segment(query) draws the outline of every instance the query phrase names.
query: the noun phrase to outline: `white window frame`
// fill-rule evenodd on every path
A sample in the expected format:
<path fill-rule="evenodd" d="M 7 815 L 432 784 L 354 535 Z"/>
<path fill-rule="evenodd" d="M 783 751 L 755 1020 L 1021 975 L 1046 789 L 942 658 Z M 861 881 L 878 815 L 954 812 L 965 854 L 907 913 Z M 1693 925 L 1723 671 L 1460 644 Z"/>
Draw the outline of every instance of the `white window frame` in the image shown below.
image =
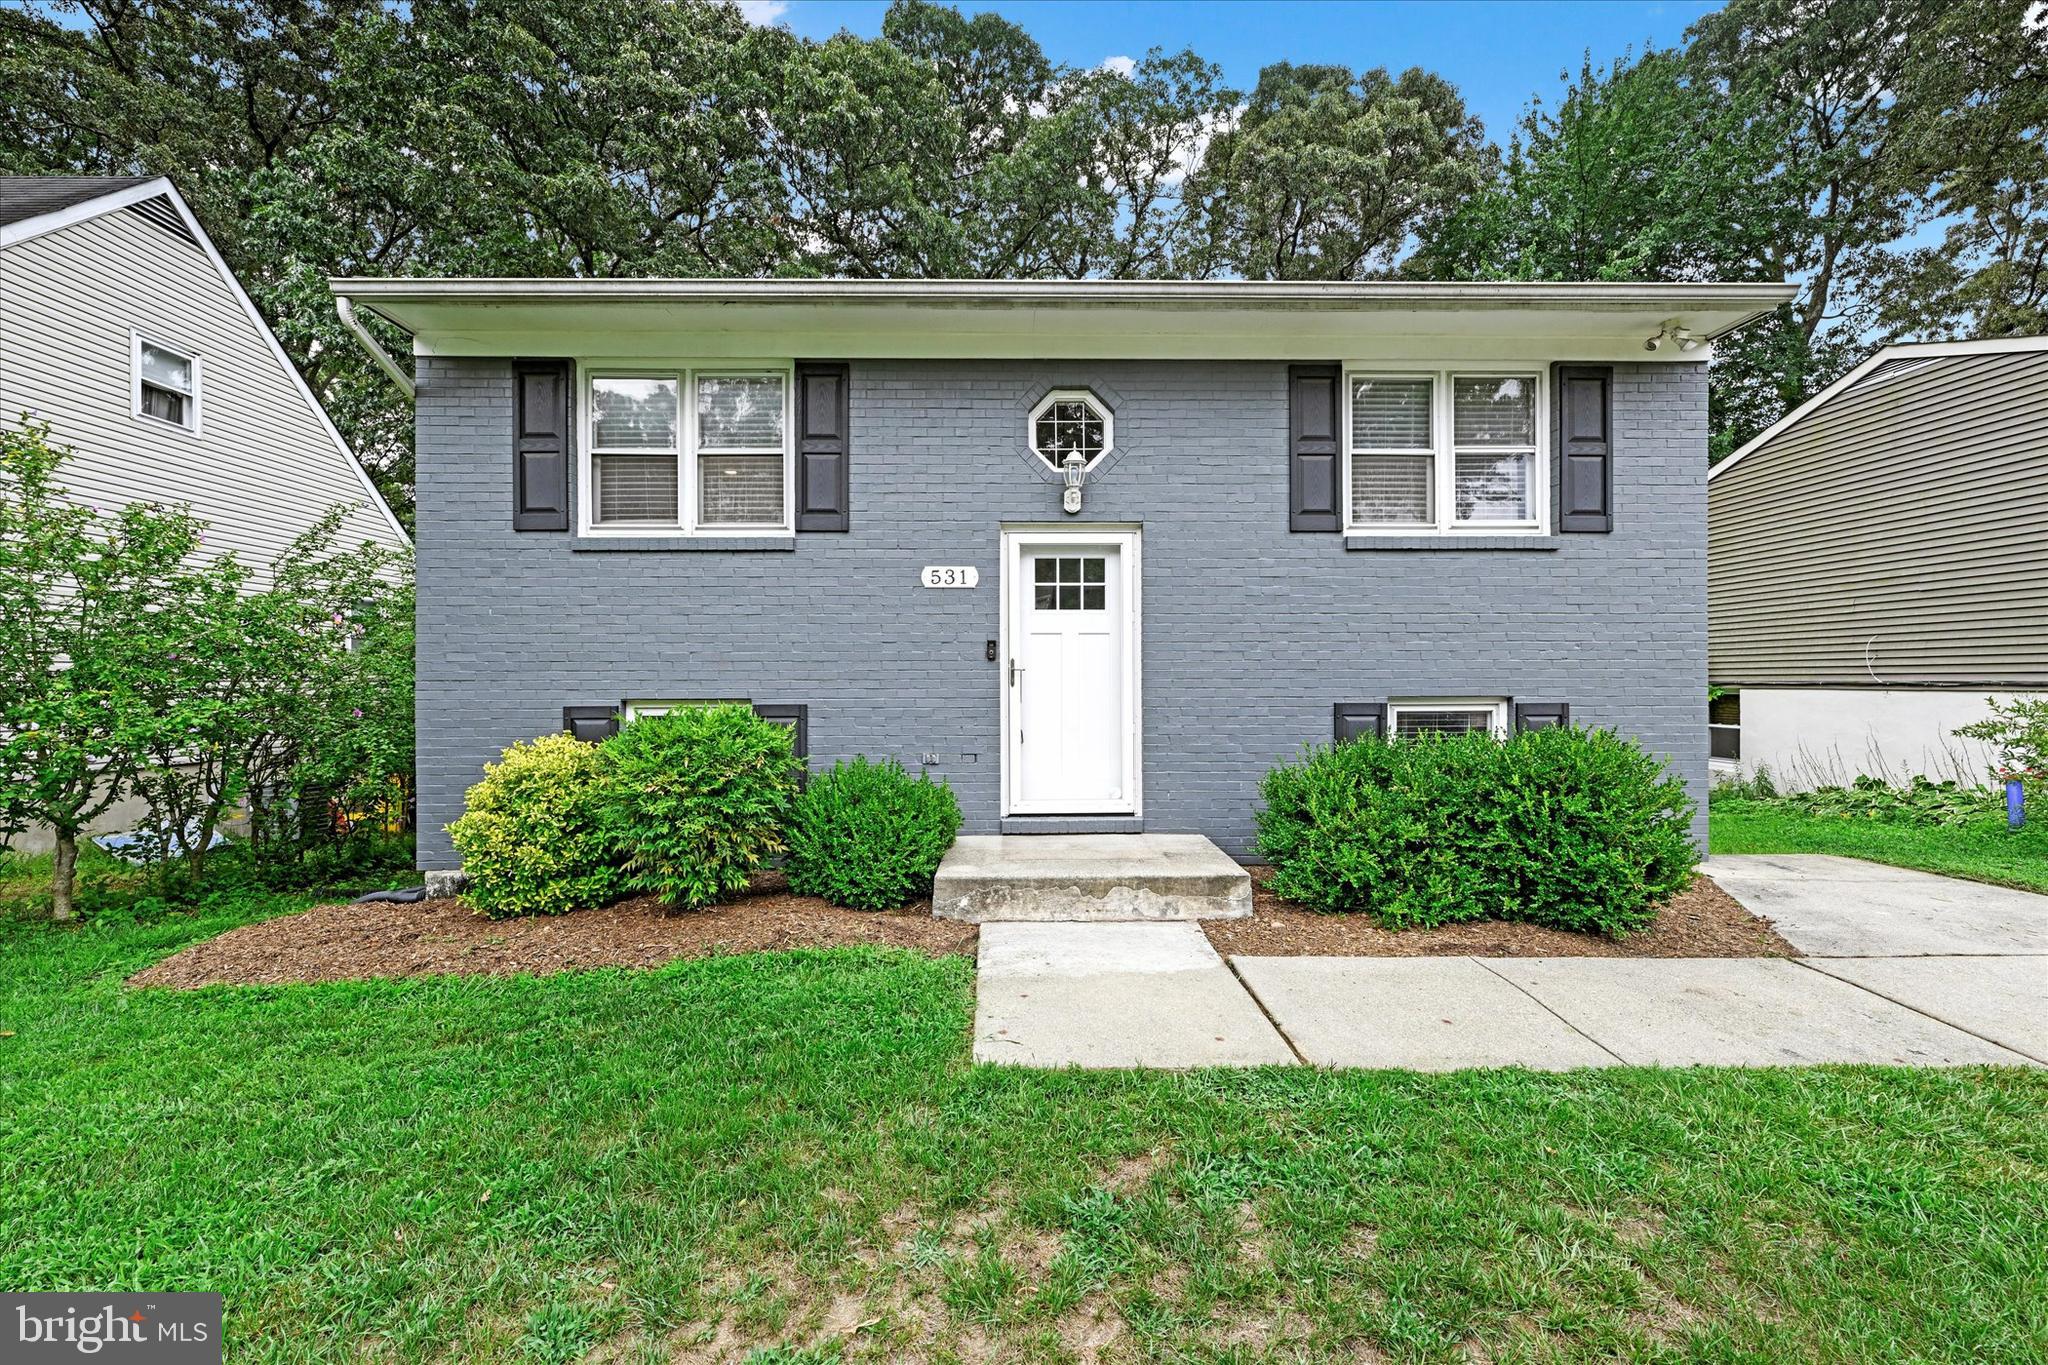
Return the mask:
<path fill-rule="evenodd" d="M 1410 697 L 1390 700 L 1387 704 L 1387 736 L 1391 741 L 1400 737 L 1399 717 L 1402 712 L 1412 710 L 1486 711 L 1491 731 L 1496 738 L 1505 738 L 1509 732 L 1509 699 L 1496 697 Z"/>
<path fill-rule="evenodd" d="M 739 705 L 752 707 L 751 701 L 744 699 L 714 699 L 658 700 L 626 700 L 621 707 L 623 722 L 630 722 L 641 718 L 664 715 L 675 710 L 696 707 L 712 707 L 724 705 Z"/>
<path fill-rule="evenodd" d="M 1114 413 L 1092 391 L 1082 388 L 1064 388 L 1051 390 L 1033 407 L 1027 419 L 1026 432 L 1026 445 L 1045 467 L 1057 473 L 1060 469 L 1049 461 L 1037 445 L 1036 424 L 1053 405 L 1062 402 L 1082 402 L 1100 418 L 1103 426 L 1103 448 L 1084 465 L 1084 471 L 1092 470 L 1115 449 Z"/>
<path fill-rule="evenodd" d="M 580 361 L 577 475 L 578 534 L 590 537 L 649 538 L 757 538 L 767 536 L 794 536 L 795 470 L 794 364 L 790 361 L 727 361 L 650 367 L 643 362 L 612 363 L 601 359 Z M 763 377 L 773 375 L 782 381 L 783 518 L 780 523 L 699 525 L 698 459 L 723 453 L 761 455 L 765 451 L 697 451 L 697 381 L 701 378 Z M 676 522 L 600 522 L 597 518 L 593 441 L 594 413 L 593 391 L 598 381 L 608 379 L 669 379 L 677 382 L 679 409 L 677 428 L 678 514 Z M 661 454 L 657 450 L 626 453 Z"/>
<path fill-rule="evenodd" d="M 155 426 L 196 436 L 202 433 L 203 359 L 196 348 L 184 344 L 167 341 L 157 336 L 131 328 L 131 417 Z M 145 345 L 174 355 L 188 363 L 191 373 L 191 389 L 184 393 L 190 421 L 181 423 L 155 416 L 144 409 L 142 356 Z"/>
<path fill-rule="evenodd" d="M 1346 535 L 1547 535 L 1550 531 L 1550 389 L 1545 366 L 1522 362 L 1415 365 L 1360 364 L 1344 367 L 1342 394 L 1343 460 L 1341 478 Z M 1355 381 L 1372 379 L 1428 379 L 1432 381 L 1431 431 L 1432 445 L 1431 520 L 1418 522 L 1376 522 L 1356 520 L 1353 493 L 1353 456 L 1375 453 L 1377 448 L 1354 448 L 1353 389 Z M 1535 517 L 1525 520 L 1457 520 L 1456 509 L 1455 380 L 1474 378 L 1519 378 L 1534 385 L 1534 451 L 1530 496 Z M 1377 453 L 1413 455 L 1422 452 L 1387 449 Z"/>

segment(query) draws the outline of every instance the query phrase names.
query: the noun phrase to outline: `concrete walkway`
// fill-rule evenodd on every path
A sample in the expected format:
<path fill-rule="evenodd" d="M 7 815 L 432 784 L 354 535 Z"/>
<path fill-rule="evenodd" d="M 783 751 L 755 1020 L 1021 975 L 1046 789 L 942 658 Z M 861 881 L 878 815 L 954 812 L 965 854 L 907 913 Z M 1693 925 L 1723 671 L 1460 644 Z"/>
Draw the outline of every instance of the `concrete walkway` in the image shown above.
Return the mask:
<path fill-rule="evenodd" d="M 1148 1067 L 1284 1064 L 1435 1070 L 1514 1065 L 1551 1070 L 1610 1065 L 2048 1064 L 2048 898 L 1833 857 L 1716 858 L 1708 873 L 1810 956 L 1803 959 L 1219 958 L 1195 924 L 987 924 L 982 931 L 974 1058 L 1035 1066 Z"/>

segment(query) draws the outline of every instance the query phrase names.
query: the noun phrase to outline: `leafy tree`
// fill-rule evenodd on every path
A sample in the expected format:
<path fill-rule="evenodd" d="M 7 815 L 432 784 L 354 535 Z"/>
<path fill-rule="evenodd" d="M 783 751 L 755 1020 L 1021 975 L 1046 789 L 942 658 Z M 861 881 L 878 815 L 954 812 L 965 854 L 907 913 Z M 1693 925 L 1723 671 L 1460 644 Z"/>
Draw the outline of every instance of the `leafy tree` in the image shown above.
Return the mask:
<path fill-rule="evenodd" d="M 0 429 L 0 835 L 12 836 L 33 824 L 48 827 L 54 836 L 53 913 L 59 920 L 72 917 L 79 836 L 123 794 L 152 750 L 188 732 L 204 715 L 203 698 L 162 700 L 164 680 L 181 673 L 204 605 L 214 600 L 219 571 L 195 559 L 202 537 L 200 523 L 186 511 L 136 504 L 110 515 L 70 499 L 55 477 L 71 451 L 50 442 L 48 425 L 23 423 Z"/>
<path fill-rule="evenodd" d="M 1380 68 L 1356 75 L 1346 67 L 1281 64 L 1265 67 L 1239 119 L 1212 139 L 1186 191 L 1202 207 L 1202 240 L 1188 262 L 1197 274 L 1227 273 L 1255 279 L 1356 279 L 1389 272 L 1415 235 L 1424 234 L 1486 180 L 1494 156 L 1477 120 L 1468 116 L 1453 85 L 1417 67 L 1395 78 Z"/>

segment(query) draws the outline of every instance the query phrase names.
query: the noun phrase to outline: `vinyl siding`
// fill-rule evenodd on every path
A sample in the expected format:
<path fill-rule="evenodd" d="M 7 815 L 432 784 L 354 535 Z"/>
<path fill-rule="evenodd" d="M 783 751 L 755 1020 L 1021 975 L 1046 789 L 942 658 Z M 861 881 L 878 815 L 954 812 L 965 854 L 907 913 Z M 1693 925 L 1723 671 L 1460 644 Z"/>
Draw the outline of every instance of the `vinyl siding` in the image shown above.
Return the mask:
<path fill-rule="evenodd" d="M 342 542 L 405 543 L 228 286 L 201 249 L 130 212 L 117 210 L 0 251 L 0 423 L 18 424 L 24 409 L 51 424 L 53 438 L 78 452 L 58 476 L 75 497 L 109 510 L 139 500 L 187 503 L 208 525 L 208 549 L 233 552 L 245 565 L 262 572 L 330 506 L 349 505 Z M 130 329 L 202 357 L 201 430 L 197 435 L 131 414 Z"/>
<path fill-rule="evenodd" d="M 1709 484 L 1710 677 L 1718 684 L 2048 684 L 2048 350 L 1898 360 L 1873 372 L 1796 422 Z"/>

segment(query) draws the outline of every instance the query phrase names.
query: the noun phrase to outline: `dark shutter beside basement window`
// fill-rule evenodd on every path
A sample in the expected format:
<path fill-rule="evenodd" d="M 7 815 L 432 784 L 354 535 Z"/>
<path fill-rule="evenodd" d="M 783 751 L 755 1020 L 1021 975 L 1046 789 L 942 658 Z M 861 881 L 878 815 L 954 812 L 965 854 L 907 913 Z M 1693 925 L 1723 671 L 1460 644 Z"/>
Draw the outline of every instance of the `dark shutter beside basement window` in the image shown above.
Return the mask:
<path fill-rule="evenodd" d="M 1570 704 L 1559 702 L 1540 702 L 1536 703 L 1518 703 L 1513 707 L 1515 727 L 1518 731 L 1526 731 L 1568 726 L 1570 722 Z"/>
<path fill-rule="evenodd" d="M 1341 529 L 1339 474 L 1341 450 L 1340 405 L 1340 367 L 1333 365 L 1292 365 L 1288 372 L 1290 530 L 1297 532 L 1335 532 Z"/>
<path fill-rule="evenodd" d="M 1560 478 L 1559 531 L 1567 533 L 1607 533 L 1613 529 L 1613 426 L 1612 413 L 1613 367 L 1561 364 L 1556 367 L 1557 421 Z"/>
<path fill-rule="evenodd" d="M 514 529 L 521 531 L 567 531 L 569 524 L 569 488 L 572 367 L 567 360 L 531 360 L 515 362 L 513 369 L 514 393 Z"/>
<path fill-rule="evenodd" d="M 1333 706 L 1333 739 L 1340 743 L 1366 736 L 1385 737 L 1387 708 L 1385 703 L 1338 703 Z"/>
<path fill-rule="evenodd" d="M 619 708 L 611 706 L 571 706 L 563 708 L 563 731 L 580 741 L 596 743 L 618 732 L 619 725 Z"/>

